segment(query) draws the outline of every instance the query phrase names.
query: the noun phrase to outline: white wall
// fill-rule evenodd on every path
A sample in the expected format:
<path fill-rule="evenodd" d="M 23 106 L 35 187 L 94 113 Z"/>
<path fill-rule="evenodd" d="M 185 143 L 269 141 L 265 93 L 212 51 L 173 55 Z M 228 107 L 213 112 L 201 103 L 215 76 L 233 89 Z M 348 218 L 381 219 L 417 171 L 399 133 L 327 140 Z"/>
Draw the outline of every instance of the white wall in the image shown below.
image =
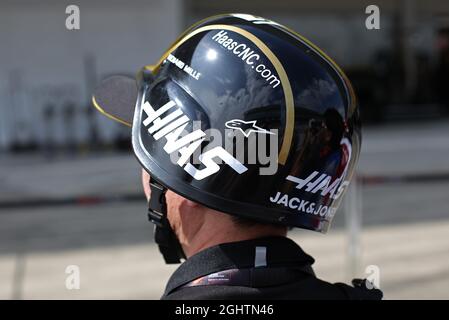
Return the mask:
<path fill-rule="evenodd" d="M 1 1 L 0 9 L 0 147 L 6 147 L 12 139 L 20 139 L 25 142 L 34 137 L 43 140 L 45 130 L 42 120 L 42 107 L 52 101 L 59 105 L 57 117 L 61 117 L 62 104 L 71 101 L 86 109 L 89 95 L 86 82 L 85 59 L 94 59 L 96 66 L 94 72 L 100 77 L 105 74 L 118 73 L 135 74 L 142 65 L 154 63 L 182 30 L 182 17 L 183 13 L 182 0 L 122 1 L 94 1 L 17 0 L 15 1 Z M 65 28 L 66 15 L 65 9 L 68 4 L 77 4 L 81 12 L 80 30 L 70 31 Z M 116 126 L 102 117 L 98 117 L 102 138 L 107 140 L 111 138 Z M 82 116 L 78 116 L 76 124 L 76 139 L 81 142 L 87 138 L 86 129 Z M 63 120 L 59 119 L 53 123 L 56 141 L 63 144 L 64 136 Z"/>

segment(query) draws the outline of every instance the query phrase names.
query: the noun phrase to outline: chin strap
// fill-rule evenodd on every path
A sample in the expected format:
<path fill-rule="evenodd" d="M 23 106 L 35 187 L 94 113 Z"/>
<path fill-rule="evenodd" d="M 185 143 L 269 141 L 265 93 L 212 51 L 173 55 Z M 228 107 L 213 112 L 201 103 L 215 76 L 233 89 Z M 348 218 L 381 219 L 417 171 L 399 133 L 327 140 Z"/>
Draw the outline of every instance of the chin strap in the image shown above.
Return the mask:
<path fill-rule="evenodd" d="M 163 256 L 166 263 L 170 264 L 181 263 L 180 259 L 184 259 L 186 258 L 178 239 L 171 227 L 167 218 L 167 211 L 165 194 L 167 189 L 155 180 L 150 178 L 151 196 L 148 205 L 148 217 L 151 222 L 155 224 L 154 237 L 155 241 L 158 245 L 160 251 Z"/>

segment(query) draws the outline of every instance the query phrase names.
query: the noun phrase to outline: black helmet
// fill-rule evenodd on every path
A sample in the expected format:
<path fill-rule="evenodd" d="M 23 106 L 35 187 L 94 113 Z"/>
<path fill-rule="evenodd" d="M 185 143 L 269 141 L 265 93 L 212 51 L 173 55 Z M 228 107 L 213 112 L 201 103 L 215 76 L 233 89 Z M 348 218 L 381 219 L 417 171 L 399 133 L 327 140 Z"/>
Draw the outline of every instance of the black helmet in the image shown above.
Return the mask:
<path fill-rule="evenodd" d="M 272 21 L 246 14 L 218 15 L 201 21 L 184 32 L 164 54 L 156 65 L 143 67 L 136 80 L 118 76 L 107 79 L 97 88 L 93 100 L 98 109 L 116 120 L 132 126 L 132 139 L 134 152 L 143 167 L 163 186 L 189 199 L 222 212 L 263 222 L 303 228 L 323 232 L 327 230 L 352 175 L 360 152 L 361 131 L 357 101 L 351 84 L 339 67 L 321 50 L 303 37 L 291 30 Z"/>

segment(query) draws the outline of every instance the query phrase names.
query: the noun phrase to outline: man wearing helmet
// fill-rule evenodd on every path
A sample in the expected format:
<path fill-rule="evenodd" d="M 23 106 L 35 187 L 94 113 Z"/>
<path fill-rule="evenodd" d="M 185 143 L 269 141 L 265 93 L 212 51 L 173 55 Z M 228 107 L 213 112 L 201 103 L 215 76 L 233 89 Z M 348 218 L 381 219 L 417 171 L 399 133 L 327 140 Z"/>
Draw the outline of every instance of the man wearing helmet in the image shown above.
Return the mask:
<path fill-rule="evenodd" d="M 357 282 L 355 288 L 344 284 L 331 284 L 316 278 L 311 266 L 315 260 L 286 236 L 288 227 L 297 227 L 326 233 L 354 170 L 360 150 L 361 136 L 358 106 L 351 84 L 337 65 L 318 48 L 298 34 L 272 21 L 245 14 L 217 16 L 203 20 L 186 31 L 162 57 L 156 65 L 144 67 L 137 77 L 137 81 L 123 76 L 114 76 L 103 81 L 94 93 L 93 102 L 98 110 L 117 121 L 132 127 L 133 150 L 143 168 L 142 181 L 149 205 L 149 218 L 155 225 L 155 240 L 166 262 L 177 263 L 186 258 L 169 280 L 162 299 L 381 299 L 382 293 L 376 289 L 368 290 L 363 281 Z M 261 160 L 267 146 L 274 151 L 275 170 L 266 170 L 266 163 Z"/>

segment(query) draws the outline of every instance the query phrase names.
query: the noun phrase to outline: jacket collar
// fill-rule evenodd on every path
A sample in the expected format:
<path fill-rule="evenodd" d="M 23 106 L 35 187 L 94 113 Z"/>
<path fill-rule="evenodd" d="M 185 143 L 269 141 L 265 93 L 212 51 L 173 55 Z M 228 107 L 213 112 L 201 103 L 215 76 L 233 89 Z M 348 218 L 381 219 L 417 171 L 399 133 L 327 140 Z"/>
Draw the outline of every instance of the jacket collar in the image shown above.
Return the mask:
<path fill-rule="evenodd" d="M 296 267 L 314 264 L 314 259 L 303 251 L 294 241 L 285 237 L 264 237 L 255 239 L 236 242 L 225 243 L 205 249 L 192 256 L 179 266 L 170 278 L 167 284 L 164 296 L 168 294 L 175 289 L 198 278 L 209 274 L 228 269 L 235 269 L 252 268 L 260 262 L 261 257 L 256 254 L 256 247 L 265 247 L 262 251 L 263 264 L 267 267 Z"/>

